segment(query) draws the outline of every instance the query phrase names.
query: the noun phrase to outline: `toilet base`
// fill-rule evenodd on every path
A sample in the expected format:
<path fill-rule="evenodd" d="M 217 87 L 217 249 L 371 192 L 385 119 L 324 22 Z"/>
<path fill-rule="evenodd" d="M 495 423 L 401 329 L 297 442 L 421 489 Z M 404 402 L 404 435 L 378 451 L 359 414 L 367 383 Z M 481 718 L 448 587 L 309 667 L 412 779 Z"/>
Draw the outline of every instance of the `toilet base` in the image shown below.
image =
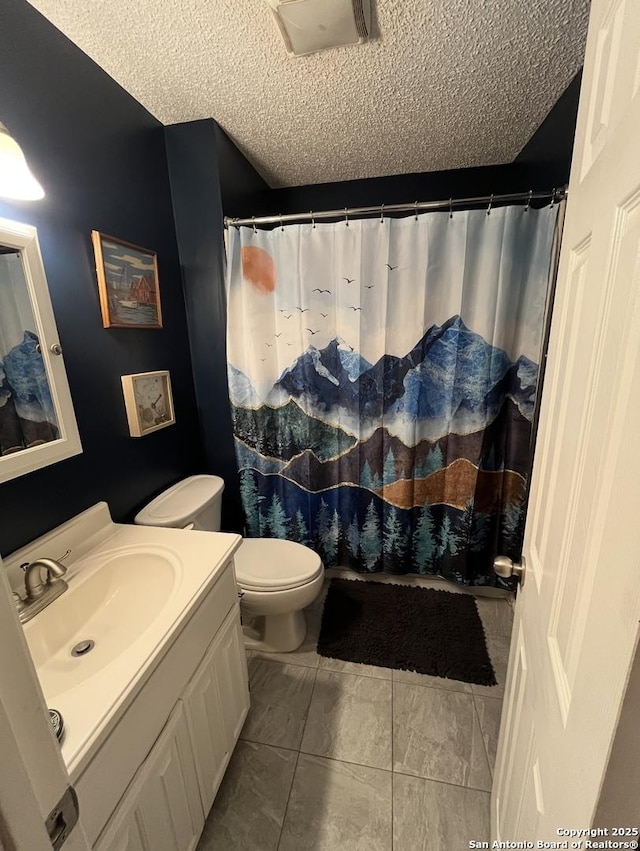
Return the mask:
<path fill-rule="evenodd" d="M 249 623 L 243 623 L 244 643 L 247 649 L 259 650 L 263 652 L 291 652 L 299 648 L 306 636 L 307 628 L 305 616 L 303 611 L 299 610 L 293 612 L 253 617 Z"/>

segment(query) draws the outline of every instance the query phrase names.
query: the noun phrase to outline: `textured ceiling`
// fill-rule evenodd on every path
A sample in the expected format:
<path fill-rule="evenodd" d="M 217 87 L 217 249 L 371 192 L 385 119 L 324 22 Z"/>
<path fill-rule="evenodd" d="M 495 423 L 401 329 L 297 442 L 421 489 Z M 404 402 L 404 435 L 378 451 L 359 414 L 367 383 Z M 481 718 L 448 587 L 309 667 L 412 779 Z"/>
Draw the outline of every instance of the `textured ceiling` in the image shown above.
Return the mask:
<path fill-rule="evenodd" d="M 164 124 L 214 117 L 273 187 L 502 163 L 512 160 L 525 144 L 582 63 L 588 13 L 587 0 L 373 0 L 377 38 L 362 46 L 344 47 L 300 58 L 289 58 L 265 0 L 29 0 Z"/>

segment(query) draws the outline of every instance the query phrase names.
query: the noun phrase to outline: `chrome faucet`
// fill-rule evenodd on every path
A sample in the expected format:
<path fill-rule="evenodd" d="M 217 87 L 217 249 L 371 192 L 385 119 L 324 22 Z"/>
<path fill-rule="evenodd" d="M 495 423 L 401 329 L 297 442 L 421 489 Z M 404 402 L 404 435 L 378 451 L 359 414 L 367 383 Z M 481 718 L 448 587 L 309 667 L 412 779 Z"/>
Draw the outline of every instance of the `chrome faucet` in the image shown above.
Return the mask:
<path fill-rule="evenodd" d="M 48 558 L 41 558 L 21 566 L 25 571 L 25 579 L 26 597 L 23 599 L 14 591 L 14 599 L 21 623 L 26 623 L 68 589 L 68 584 L 61 578 L 67 573 L 67 568 L 58 561 Z M 43 568 L 47 573 L 45 583 L 42 579 L 42 572 Z"/>

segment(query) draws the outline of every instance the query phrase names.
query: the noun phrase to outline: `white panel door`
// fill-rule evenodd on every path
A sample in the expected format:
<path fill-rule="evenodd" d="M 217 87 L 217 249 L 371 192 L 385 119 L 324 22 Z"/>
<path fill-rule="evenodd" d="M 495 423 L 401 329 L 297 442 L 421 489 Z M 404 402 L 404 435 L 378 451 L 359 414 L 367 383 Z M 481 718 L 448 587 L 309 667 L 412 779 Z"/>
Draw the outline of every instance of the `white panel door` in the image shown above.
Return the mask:
<path fill-rule="evenodd" d="M 140 831 L 140 827 L 137 820 L 135 811 L 131 811 L 128 815 L 127 819 L 119 824 L 117 835 L 111 834 L 104 842 L 100 842 L 97 848 L 101 851 L 146 851 Z"/>
<path fill-rule="evenodd" d="M 243 644 L 238 606 L 234 605 L 211 645 L 205 657 L 183 697 L 193 749 L 204 812 L 208 813 L 212 805 L 248 710 L 249 700 L 248 693 L 246 656 Z"/>
<path fill-rule="evenodd" d="M 182 705 L 180 701 L 168 725 L 144 765 L 147 774 L 138 803 L 138 818 L 145 835 L 148 851 L 193 851 L 197 845 L 204 825 L 204 814 L 201 804 L 190 738 Z"/>
<path fill-rule="evenodd" d="M 204 812 L 208 814 L 218 789 L 230 757 L 231 747 L 227 734 L 222 706 L 222 699 L 217 681 L 213 657 L 214 648 L 210 648 L 183 698 L 188 722 L 195 762 L 201 799 Z"/>
<path fill-rule="evenodd" d="M 27 645 L 23 629 L 18 619 L 5 569 L 0 558 L 0 831 L 6 850 L 51 851 L 51 844 L 45 826 L 46 817 L 57 804 L 71 782 L 62 758 L 59 745 L 53 734 L 46 704 Z M 90 847 L 83 828 L 81 817 L 64 845 L 65 851 L 87 851 Z"/>
<path fill-rule="evenodd" d="M 640 543 L 640 229 L 640 0 L 593 0 L 547 368 L 525 537 L 526 581 L 518 597 L 492 801 L 492 835 L 497 840 L 559 840 L 558 828 L 588 828 L 591 824 L 637 639 L 640 614 L 639 556 Z"/>
<path fill-rule="evenodd" d="M 96 851 L 194 851 L 205 823 L 195 770 L 193 754 L 183 706 L 179 701 L 162 733 L 132 783 L 96 846 Z"/>
<path fill-rule="evenodd" d="M 249 709 L 249 696 L 247 662 L 239 610 L 236 606 L 216 638 L 216 644 L 214 665 L 222 696 L 222 707 L 228 739 L 232 750 L 240 734 Z"/>

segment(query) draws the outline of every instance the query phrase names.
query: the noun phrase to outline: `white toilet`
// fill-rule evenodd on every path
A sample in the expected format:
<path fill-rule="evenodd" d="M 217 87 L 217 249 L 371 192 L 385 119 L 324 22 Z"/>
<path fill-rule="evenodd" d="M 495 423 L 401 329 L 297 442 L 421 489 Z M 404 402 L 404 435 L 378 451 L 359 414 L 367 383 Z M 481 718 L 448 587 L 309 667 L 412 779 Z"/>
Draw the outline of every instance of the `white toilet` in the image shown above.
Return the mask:
<path fill-rule="evenodd" d="M 245 539 L 234 557 L 236 577 L 241 593 L 241 609 L 243 616 L 243 628 L 247 647 L 270 652 L 288 652 L 297 649 L 303 643 L 306 633 L 306 621 L 302 610 L 317 598 L 323 586 L 323 567 L 320 557 L 310 549 L 298 543 L 276 539 Z M 221 503 L 224 481 L 219 477 L 211 475 L 195 475 L 176 484 L 161 494 L 136 515 L 135 524 L 209 531 L 220 531 Z"/>

